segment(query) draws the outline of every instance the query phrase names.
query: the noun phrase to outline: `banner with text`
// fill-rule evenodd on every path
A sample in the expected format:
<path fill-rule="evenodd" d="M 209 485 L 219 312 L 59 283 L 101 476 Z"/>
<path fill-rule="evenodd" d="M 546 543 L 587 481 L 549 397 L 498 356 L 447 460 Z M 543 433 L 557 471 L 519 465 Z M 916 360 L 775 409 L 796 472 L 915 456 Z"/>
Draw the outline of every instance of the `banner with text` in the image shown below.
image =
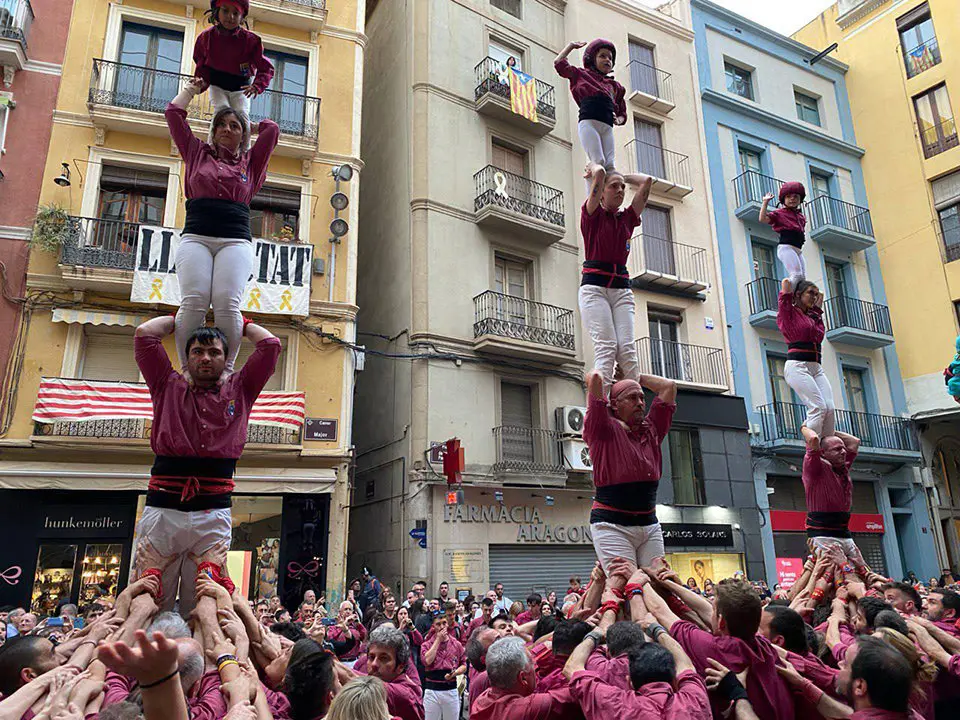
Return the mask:
<path fill-rule="evenodd" d="M 254 266 L 241 301 L 241 312 L 307 316 L 309 309 L 313 246 L 309 244 L 295 244 L 253 239 L 255 257 Z M 131 302 L 180 306 L 181 296 L 174 262 L 181 238 L 180 231 L 169 228 L 141 225 L 137 240 Z"/>

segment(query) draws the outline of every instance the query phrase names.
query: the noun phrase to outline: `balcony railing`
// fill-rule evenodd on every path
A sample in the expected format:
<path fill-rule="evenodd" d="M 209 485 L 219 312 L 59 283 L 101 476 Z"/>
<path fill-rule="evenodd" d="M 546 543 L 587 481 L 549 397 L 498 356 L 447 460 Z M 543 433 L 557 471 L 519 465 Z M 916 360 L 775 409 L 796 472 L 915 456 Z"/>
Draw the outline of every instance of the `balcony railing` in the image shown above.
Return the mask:
<path fill-rule="evenodd" d="M 725 358 L 723 349 L 700 346 L 646 337 L 637 340 L 638 360 L 642 373 L 652 374 L 697 385 L 704 385 L 727 388 L 727 378 Z"/>
<path fill-rule="evenodd" d="M 752 203 L 762 203 L 764 195 L 771 194 L 776 199 L 784 182 L 774 177 L 764 175 L 754 170 L 746 170 L 733 179 L 737 208 Z"/>
<path fill-rule="evenodd" d="M 811 232 L 826 226 L 835 226 L 847 231 L 870 237 L 874 235 L 870 210 L 826 195 L 822 195 L 805 204 L 804 210 L 810 222 Z"/>
<path fill-rule="evenodd" d="M 671 74 L 656 67 L 639 61 L 634 60 L 628 63 L 631 81 L 631 91 L 641 92 L 647 95 L 665 100 L 671 105 L 675 104 L 672 78 Z"/>
<path fill-rule="evenodd" d="M 564 208 L 562 191 L 540 184 L 524 177 L 511 173 L 489 164 L 474 175 L 476 193 L 475 202 L 475 212 L 489 206 L 498 206 L 516 213 L 560 227 L 564 226 Z"/>
<path fill-rule="evenodd" d="M 282 2 L 305 7 L 314 10 L 322 10 L 326 9 L 326 0 L 282 0 Z"/>
<path fill-rule="evenodd" d="M 490 57 L 485 57 L 475 68 L 475 76 L 476 82 L 475 101 L 489 93 L 500 97 L 509 103 L 511 98 L 510 74 L 511 70 L 502 62 Z M 556 107 L 555 90 L 553 86 L 535 77 L 535 83 L 537 102 L 537 115 L 555 122 L 556 116 Z"/>
<path fill-rule="evenodd" d="M 565 471 L 559 448 L 560 435 L 557 431 L 520 426 L 501 426 L 493 428 L 496 447 L 496 462 L 493 467 L 493 472 L 498 475 L 513 474 L 521 475 L 542 474 L 564 475 Z"/>
<path fill-rule="evenodd" d="M 751 316 L 770 311 L 775 313 L 778 308 L 778 299 L 781 286 L 780 281 L 770 278 L 763 277 L 753 281 L 746 286 L 748 295 L 750 312 Z"/>
<path fill-rule="evenodd" d="M 0 38 L 16 40 L 26 47 L 34 18 L 33 10 L 29 0 L 0 0 Z"/>
<path fill-rule="evenodd" d="M 909 420 L 900 417 L 843 410 L 836 410 L 836 429 L 860 438 L 862 447 L 907 452 L 919 452 L 919 443 Z M 801 429 L 806 417 L 806 406 L 796 403 L 775 402 L 758 408 L 761 417 L 762 441 L 768 443 L 784 440 L 803 442 Z"/>
<path fill-rule="evenodd" d="M 40 437 L 126 439 L 149 439 L 152 422 L 148 420 L 135 418 L 77 421 L 59 421 L 51 423 L 34 422 L 34 435 Z M 250 424 L 248 427 L 247 444 L 284 445 L 300 445 L 300 431 L 282 427 Z"/>
<path fill-rule="evenodd" d="M 638 277 L 660 275 L 679 279 L 675 282 L 662 282 L 664 286 L 682 285 L 684 289 L 693 289 L 698 291 L 709 284 L 707 251 L 702 248 L 672 241 L 644 233 L 632 237 L 631 243 L 634 249 L 631 254 L 631 276 Z"/>
<path fill-rule="evenodd" d="M 930 158 L 957 146 L 960 142 L 957 131 L 956 119 L 951 117 L 936 124 L 922 124 L 918 126 L 925 159 Z"/>
<path fill-rule="evenodd" d="M 911 78 L 936 65 L 942 61 L 937 38 L 935 37 L 904 53 L 904 60 L 908 78 Z"/>
<path fill-rule="evenodd" d="M 192 76 L 99 59 L 94 59 L 88 98 L 89 103 L 162 114 L 170 100 L 178 94 Z M 279 125 L 281 133 L 313 140 L 318 139 L 320 98 L 268 90 L 251 100 L 250 121 L 254 125 L 265 119 L 271 119 Z M 209 100 L 209 94 L 204 94 L 189 105 L 188 114 L 191 118 L 208 121 L 214 116 L 214 109 Z"/>
<path fill-rule="evenodd" d="M 692 187 L 688 156 L 669 150 L 657 145 L 636 139 L 628 142 L 626 146 L 628 153 L 635 159 L 639 172 L 647 174 L 675 185 L 686 187 Z"/>
<path fill-rule="evenodd" d="M 141 224 L 126 221 L 70 216 L 68 231 L 62 242 L 60 262 L 65 265 L 108 268 L 133 271 L 135 263 L 134 253 Z"/>
<path fill-rule="evenodd" d="M 492 335 L 535 343 L 568 350 L 575 350 L 575 329 L 574 312 L 570 310 L 493 291 L 485 291 L 474 298 L 475 313 L 474 336 Z"/>
<path fill-rule="evenodd" d="M 892 327 L 888 306 L 865 301 L 853 297 L 841 296 L 828 299 L 825 303 L 825 311 L 829 328 L 834 329 L 844 327 L 857 329 L 882 335 L 893 336 Z"/>

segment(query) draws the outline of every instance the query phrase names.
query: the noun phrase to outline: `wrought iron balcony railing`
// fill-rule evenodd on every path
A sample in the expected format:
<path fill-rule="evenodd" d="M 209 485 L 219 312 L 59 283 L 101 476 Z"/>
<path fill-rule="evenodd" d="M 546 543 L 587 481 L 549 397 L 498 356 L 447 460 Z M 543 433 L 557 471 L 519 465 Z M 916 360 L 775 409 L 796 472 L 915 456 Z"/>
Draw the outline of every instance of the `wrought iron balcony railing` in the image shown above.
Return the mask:
<path fill-rule="evenodd" d="M 570 310 L 493 291 L 485 291 L 474 298 L 475 313 L 474 336 L 492 335 L 535 343 L 568 350 L 575 350 L 575 329 L 574 312 Z"/>
<path fill-rule="evenodd" d="M 638 271 L 645 271 L 692 280 L 704 285 L 709 285 L 707 251 L 704 249 L 643 233 L 632 237 L 631 244 L 635 247 L 640 246 L 636 262 Z"/>
<path fill-rule="evenodd" d="M 326 0 L 282 0 L 282 2 L 301 6 L 315 10 L 322 10 L 326 9 Z"/>
<path fill-rule="evenodd" d="M 865 301 L 853 297 L 841 296 L 827 299 L 824 304 L 828 328 L 833 329 L 844 327 L 862 330 L 882 335 L 893 336 L 889 310 L 888 306 Z"/>
<path fill-rule="evenodd" d="M 89 103 L 162 114 L 170 100 L 178 94 L 192 76 L 99 59 L 94 59 L 88 98 Z M 254 125 L 265 119 L 273 120 L 280 128 L 281 133 L 311 140 L 318 139 L 320 98 L 268 90 L 251 100 L 250 121 Z M 215 111 L 209 100 L 209 94 L 204 94 L 191 103 L 187 113 L 192 119 L 211 120 Z"/>
<path fill-rule="evenodd" d="M 20 42 L 23 46 L 27 46 L 29 36 L 34 18 L 34 14 L 30 0 L 0 0 L 0 38 L 15 40 Z"/>
<path fill-rule="evenodd" d="M 899 417 L 837 409 L 836 414 L 836 430 L 857 436 L 861 441 L 861 447 L 908 452 L 919 452 L 919 443 L 910 421 Z M 806 417 L 806 406 L 797 403 L 775 402 L 757 408 L 761 418 L 762 442 L 771 443 L 782 440 L 803 442 L 801 428 Z"/>
<path fill-rule="evenodd" d="M 493 467 L 493 473 L 500 475 L 515 474 L 519 475 L 542 474 L 551 474 L 562 475 L 566 472 L 560 454 L 559 444 L 560 435 L 557 431 L 520 426 L 501 426 L 493 428 L 496 447 L 496 462 Z"/>
<path fill-rule="evenodd" d="M 956 119 L 953 117 L 941 120 L 938 124 L 920 123 L 918 128 L 925 158 L 930 158 L 960 145 L 960 137 L 958 137 Z"/>
<path fill-rule="evenodd" d="M 108 219 L 78 217 L 70 216 L 67 234 L 62 242 L 60 262 L 65 265 L 109 268 L 132 271 L 135 264 L 134 252 L 140 228 L 139 223 Z"/>
<path fill-rule="evenodd" d="M 475 92 L 475 101 L 489 93 L 502 98 L 510 103 L 511 98 L 510 69 L 502 62 L 490 57 L 485 57 L 475 68 L 476 87 Z M 556 116 L 555 88 L 551 85 L 535 77 L 537 115 L 555 122 Z"/>
<path fill-rule="evenodd" d="M 564 227 L 564 208 L 562 191 L 540 184 L 529 179 L 503 170 L 493 165 L 488 165 L 474 175 L 476 193 L 475 202 L 475 211 L 479 211 L 488 206 L 496 206 L 560 227 Z"/>
<path fill-rule="evenodd" d="M 649 175 L 656 179 L 663 180 L 678 186 L 691 187 L 691 175 L 687 156 L 664 148 L 658 145 L 635 139 L 627 143 L 626 150 L 635 160 L 639 172 Z"/>
<path fill-rule="evenodd" d="M 941 62 L 941 57 L 937 37 L 930 39 L 910 50 L 904 52 L 904 62 L 908 78 L 911 78 L 936 65 Z"/>
<path fill-rule="evenodd" d="M 639 92 L 668 101 L 671 105 L 675 104 L 672 78 L 671 74 L 654 66 L 633 59 L 628 64 L 630 74 L 632 91 Z"/>
<path fill-rule="evenodd" d="M 637 340 L 638 362 L 642 373 L 652 374 L 687 383 L 725 388 L 728 384 L 724 350 L 720 348 L 713 348 L 645 337 Z"/>
<path fill-rule="evenodd" d="M 737 208 L 752 203 L 762 203 L 763 197 L 767 194 L 771 194 L 775 200 L 778 198 L 780 189 L 784 182 L 776 178 L 762 174 L 754 170 L 746 170 L 733 179 Z"/>
<path fill-rule="evenodd" d="M 776 312 L 778 308 L 778 299 L 781 285 L 780 281 L 770 278 L 763 277 L 746 284 L 749 302 L 750 314 L 752 316 L 768 311 Z"/>
<path fill-rule="evenodd" d="M 68 437 L 114 439 L 149 439 L 152 422 L 136 418 L 124 418 L 122 419 L 106 419 L 82 421 L 59 421 L 51 423 L 34 423 L 34 436 L 64 438 Z M 252 424 L 248 426 L 247 444 L 284 445 L 300 445 L 300 431 L 282 427 Z"/>
<path fill-rule="evenodd" d="M 810 224 L 811 232 L 826 226 L 833 226 L 862 235 L 873 237 L 874 233 L 869 209 L 849 203 L 827 195 L 822 195 L 804 204 L 804 209 Z"/>

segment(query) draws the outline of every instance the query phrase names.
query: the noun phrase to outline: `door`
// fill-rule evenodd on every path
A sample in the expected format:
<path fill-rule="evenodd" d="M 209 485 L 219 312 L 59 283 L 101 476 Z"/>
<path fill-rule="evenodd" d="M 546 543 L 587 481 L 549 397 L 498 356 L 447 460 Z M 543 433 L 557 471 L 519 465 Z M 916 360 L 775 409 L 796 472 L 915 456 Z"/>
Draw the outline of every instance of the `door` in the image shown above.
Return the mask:
<path fill-rule="evenodd" d="M 852 434 L 860 438 L 865 445 L 870 445 L 874 433 L 880 429 L 873 426 L 867 400 L 865 371 L 859 368 L 843 367 L 842 371 L 845 397 L 850 419 L 848 425 Z M 838 421 L 838 429 L 847 430 L 840 423 Z"/>
<path fill-rule="evenodd" d="M 488 45 L 488 56 L 505 70 L 511 58 L 513 58 L 513 62 L 512 67 L 516 68 L 518 71 L 522 71 L 522 53 L 514 48 L 492 41 Z"/>
<path fill-rule="evenodd" d="M 761 158 L 760 153 L 744 148 L 739 148 L 740 169 L 743 174 L 738 189 L 744 195 L 738 199 L 738 204 L 742 205 L 747 202 L 760 202 L 767 190 L 774 192 L 774 187 L 764 187 L 761 165 Z"/>
<path fill-rule="evenodd" d="M 923 144 L 925 157 L 930 157 L 958 145 L 958 139 L 956 126 L 946 85 L 941 85 L 914 99 L 918 124 Z"/>
<path fill-rule="evenodd" d="M 120 50 L 113 83 L 114 105 L 156 112 L 162 112 L 170 100 L 178 94 L 180 87 L 180 73 L 183 48 L 183 36 L 181 32 L 134 23 L 124 22 L 122 28 Z"/>
<path fill-rule="evenodd" d="M 805 412 L 804 405 L 800 404 L 785 379 L 785 367 L 786 359 L 778 356 L 767 355 L 767 368 L 770 381 L 771 397 L 774 404 L 772 420 L 765 418 L 765 422 L 773 422 L 776 429 L 776 438 L 802 439 L 800 428 L 805 418 Z"/>
<path fill-rule="evenodd" d="M 836 215 L 839 209 L 834 207 L 830 197 L 830 177 L 816 173 L 811 173 L 811 199 L 816 200 L 810 205 L 814 219 L 811 224 L 815 227 L 825 224 L 838 224 Z"/>
<path fill-rule="evenodd" d="M 256 123 L 263 119 L 272 119 L 279 125 L 282 132 L 300 136 L 306 136 L 308 127 L 313 125 L 313 120 L 306 117 L 307 71 L 307 59 L 297 55 L 265 50 L 264 55 L 274 65 L 275 74 L 271 82 L 270 90 L 253 98 L 251 102 L 251 121 Z"/>
<path fill-rule="evenodd" d="M 505 173 L 505 198 L 498 192 L 492 193 L 494 201 L 518 212 L 530 214 L 531 206 L 535 206 L 531 183 L 524 180 L 527 174 L 526 154 L 500 144 L 495 141 L 492 146 L 492 165 Z M 495 173 L 491 180 L 497 185 L 497 179 Z"/>
<path fill-rule="evenodd" d="M 523 177 L 526 175 L 526 153 L 519 152 L 495 142 L 492 147 L 492 164 L 500 169 L 518 176 Z"/>
<path fill-rule="evenodd" d="M 502 461 L 509 463 L 524 462 L 530 463 L 535 461 L 535 448 L 533 434 L 533 392 L 530 386 L 506 382 L 501 382 L 501 423 L 502 427 L 501 446 Z"/>
<path fill-rule="evenodd" d="M 672 379 L 679 380 L 685 379 L 680 354 L 680 347 L 678 341 L 678 331 L 679 323 L 675 320 L 661 316 L 651 315 L 648 320 L 650 339 L 650 347 L 652 370 L 653 374 Z"/>
<path fill-rule="evenodd" d="M 661 130 L 660 125 L 637 118 L 635 122 L 635 140 L 637 160 L 639 171 L 657 178 L 668 180 L 665 169 Z"/>
<path fill-rule="evenodd" d="M 642 92 L 653 97 L 659 97 L 659 91 L 658 80 L 654 60 L 654 49 L 647 45 L 635 42 L 629 42 L 631 86 L 634 91 Z"/>
<path fill-rule="evenodd" d="M 525 263 L 510 260 L 498 257 L 495 261 L 495 291 L 501 294 L 497 299 L 497 319 L 513 325 L 525 326 L 527 322 L 527 293 L 528 269 Z"/>
<path fill-rule="evenodd" d="M 672 232 L 669 209 L 647 205 L 642 214 L 642 237 L 646 269 L 673 276 L 678 276 L 674 245 L 672 241 Z"/>
<path fill-rule="evenodd" d="M 750 302 L 752 314 L 767 310 L 776 310 L 779 289 L 777 280 L 778 274 L 775 253 L 773 247 L 764 243 L 753 241 L 751 245 L 753 260 L 753 270 L 754 282 L 751 286 Z"/>
<path fill-rule="evenodd" d="M 848 294 L 845 269 L 842 264 L 831 262 L 825 262 L 826 276 L 827 296 L 830 301 L 829 306 L 828 320 L 838 327 L 850 326 L 851 317 L 856 314 L 855 300 L 851 299 Z"/>

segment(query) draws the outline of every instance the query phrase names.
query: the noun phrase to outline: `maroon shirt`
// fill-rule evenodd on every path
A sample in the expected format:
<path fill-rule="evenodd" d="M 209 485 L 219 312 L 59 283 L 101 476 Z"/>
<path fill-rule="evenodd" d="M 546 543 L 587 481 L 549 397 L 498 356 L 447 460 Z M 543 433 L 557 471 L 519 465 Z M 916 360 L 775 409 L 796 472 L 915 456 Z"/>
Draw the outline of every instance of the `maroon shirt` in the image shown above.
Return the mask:
<path fill-rule="evenodd" d="M 427 662 L 427 653 L 434 645 L 436 641 L 436 634 L 432 629 L 423 640 L 421 648 L 421 660 L 426 671 L 443 670 L 452 671 L 466 663 L 463 645 L 450 633 L 446 640 L 441 642 L 440 646 L 432 663 Z"/>
<path fill-rule="evenodd" d="M 777 326 L 787 343 L 802 342 L 822 343 L 825 332 L 822 308 L 814 307 L 806 312 L 793 304 L 793 293 L 780 292 L 778 299 Z"/>
<path fill-rule="evenodd" d="M 260 36 L 242 27 L 231 30 L 215 25 L 200 33 L 195 42 L 194 53 L 194 60 L 196 64 L 195 75 L 208 83 L 217 84 L 217 71 L 235 76 L 255 76 L 251 84 L 261 93 L 266 90 L 274 74 L 274 66 L 264 55 Z M 239 88 L 223 88 L 229 90 L 234 90 Z"/>
<path fill-rule="evenodd" d="M 407 674 L 402 674 L 393 680 L 385 684 L 387 695 L 388 710 L 391 714 L 404 720 L 424 720 L 425 714 L 422 698 L 422 691 L 419 683 L 414 683 Z"/>
<path fill-rule="evenodd" d="M 603 75 L 595 70 L 572 66 L 565 58 L 554 62 L 557 73 L 570 81 L 570 92 L 579 107 L 586 98 L 598 95 L 609 96 L 613 101 L 616 116 L 623 117 L 627 116 L 625 101 L 625 88 L 612 77 Z"/>
<path fill-rule="evenodd" d="M 704 680 L 691 669 L 677 675 L 678 688 L 675 692 L 671 684 L 664 682 L 647 683 L 638 690 L 626 690 L 607 684 L 595 673 L 588 671 L 579 671 L 573 674 L 570 686 L 572 695 L 580 702 L 586 720 L 610 720 L 615 717 L 637 720 L 711 720 L 710 704 Z"/>
<path fill-rule="evenodd" d="M 189 199 L 207 198 L 225 200 L 247 204 L 260 190 L 265 180 L 269 158 L 277 144 L 279 137 L 279 128 L 274 121 L 266 119 L 259 123 L 257 140 L 252 149 L 241 153 L 236 157 L 231 157 L 196 137 L 189 127 L 186 110 L 170 103 L 165 110 L 165 117 L 172 137 L 177 146 L 186 166 L 184 185 L 185 196 Z"/>
<path fill-rule="evenodd" d="M 219 720 L 225 716 L 227 711 L 226 703 L 221 690 L 221 683 L 219 674 L 216 669 L 205 673 L 193 687 L 187 698 L 187 704 L 191 720 Z M 132 690 L 137 687 L 137 682 L 133 679 L 108 670 L 105 677 L 104 698 L 101 708 L 124 701 Z"/>
<path fill-rule="evenodd" d="M 775 232 L 779 233 L 785 230 L 804 232 L 806 221 L 804 215 L 798 210 L 792 210 L 785 207 L 768 211 L 769 222 L 772 228 Z"/>
<path fill-rule="evenodd" d="M 472 620 L 467 627 L 467 631 L 463 637 L 464 640 L 469 640 L 475 630 L 486 625 L 489 620 L 484 618 L 482 614 L 480 616 Z"/>
<path fill-rule="evenodd" d="M 568 688 L 558 689 L 542 693 L 538 692 L 525 696 L 497 688 L 491 687 L 478 697 L 471 709 L 470 720 L 563 720 L 573 713 L 582 715 L 578 703 L 572 696 Z"/>
<path fill-rule="evenodd" d="M 366 637 L 366 628 L 360 623 L 349 627 L 349 633 L 344 631 L 340 625 L 331 626 L 326 633 L 326 637 L 329 641 L 339 643 L 346 642 L 349 636 L 353 637 L 355 641 L 354 645 L 339 658 L 342 660 L 354 660 L 360 655 L 363 641 Z"/>
<path fill-rule="evenodd" d="M 671 625 L 670 633 L 679 643 L 693 662 L 701 676 L 709 665 L 709 658 L 716 659 L 735 673 L 750 667 L 750 680 L 747 684 L 748 699 L 760 720 L 793 720 L 795 716 L 793 698 L 789 688 L 776 669 L 779 657 L 768 640 L 761 636 L 754 636 L 750 642 L 730 636 L 716 636 L 699 628 L 688 621 L 680 620 Z M 715 710 L 723 709 L 717 703 Z"/>
<path fill-rule="evenodd" d="M 802 468 L 802 478 L 808 512 L 839 512 L 850 513 L 852 505 L 852 482 L 849 475 L 849 471 L 858 453 L 847 451 L 845 467 L 839 471 L 823 458 L 821 451 L 807 448 Z"/>
<path fill-rule="evenodd" d="M 874 708 L 870 708 L 854 712 L 847 720 L 922 720 L 921 716 L 913 710 L 903 713 Z"/>
<path fill-rule="evenodd" d="M 641 224 L 641 219 L 630 204 L 626 209 L 614 211 L 605 210 L 601 204 L 591 215 L 587 210 L 585 202 L 581 208 L 580 230 L 583 237 L 586 260 L 610 263 L 618 265 L 626 265 L 629 256 L 630 242 L 634 229 Z"/>
<path fill-rule="evenodd" d="M 274 371 L 281 348 L 280 340 L 273 337 L 261 340 L 243 367 L 211 390 L 200 389 L 174 370 L 160 338 L 149 336 L 136 336 L 134 340 L 136 361 L 150 391 L 154 414 L 151 436 L 151 448 L 156 455 L 183 457 L 201 457 L 239 459 L 246 441 L 248 420 L 253 404 Z"/>
<path fill-rule="evenodd" d="M 801 655 L 787 650 L 787 659 L 803 677 L 809 680 L 820 690 L 838 699 L 836 692 L 836 677 L 840 671 L 825 665 L 816 656 L 809 652 Z M 803 693 L 795 694 L 795 708 L 797 720 L 823 720 L 823 716 L 812 701 L 806 697 Z"/>
<path fill-rule="evenodd" d="M 629 676 L 629 656 L 625 654 L 612 658 L 607 656 L 605 648 L 600 648 L 592 653 L 585 664 L 586 670 L 596 674 L 604 683 L 632 692 L 633 688 Z"/>
<path fill-rule="evenodd" d="M 478 671 L 471 666 L 468 671 L 469 689 L 469 713 L 472 713 L 476 701 L 486 690 L 490 688 L 490 682 L 486 670 Z"/>
<path fill-rule="evenodd" d="M 539 616 L 535 618 L 529 610 L 525 610 L 518 614 L 515 620 L 517 625 L 521 625 L 535 620 L 539 620 Z"/>

